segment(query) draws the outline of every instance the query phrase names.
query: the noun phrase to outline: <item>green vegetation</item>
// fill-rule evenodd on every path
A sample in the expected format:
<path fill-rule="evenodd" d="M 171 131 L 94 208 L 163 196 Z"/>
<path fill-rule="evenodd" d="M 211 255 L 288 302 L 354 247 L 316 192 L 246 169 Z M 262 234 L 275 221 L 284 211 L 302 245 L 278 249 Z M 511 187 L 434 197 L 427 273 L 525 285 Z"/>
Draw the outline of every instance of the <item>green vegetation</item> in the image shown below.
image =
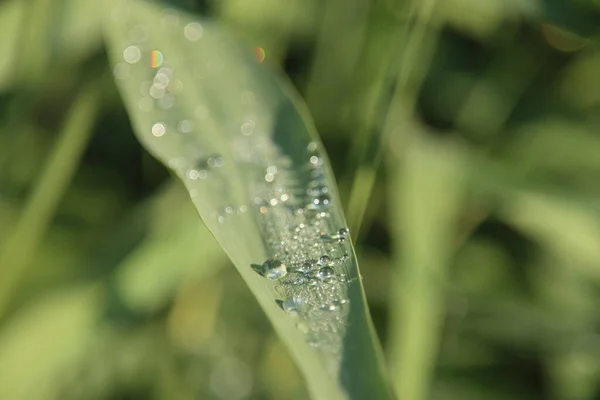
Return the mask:
<path fill-rule="evenodd" d="M 600 397 L 600 342 L 597 305 L 600 299 L 600 135 L 600 56 L 595 39 L 600 31 L 600 5 L 592 0 L 452 1 L 348 0 L 307 1 L 173 0 L 155 4 L 143 1 L 7 0 L 1 3 L 0 117 L 0 399 L 30 400 L 123 399 L 357 399 L 442 400 L 517 399 L 594 400 Z"/>

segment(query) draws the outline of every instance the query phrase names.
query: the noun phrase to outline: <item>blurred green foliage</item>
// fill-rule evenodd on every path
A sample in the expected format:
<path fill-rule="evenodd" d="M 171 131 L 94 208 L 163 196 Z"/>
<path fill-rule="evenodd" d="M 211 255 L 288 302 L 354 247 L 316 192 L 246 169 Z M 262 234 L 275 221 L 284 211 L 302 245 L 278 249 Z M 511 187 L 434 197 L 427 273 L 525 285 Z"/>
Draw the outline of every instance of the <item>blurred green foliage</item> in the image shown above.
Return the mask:
<path fill-rule="evenodd" d="M 600 30 L 600 3 L 592 0 L 450 0 L 443 1 L 357 0 L 297 1 L 173 0 L 170 5 L 213 17 L 240 32 L 251 46 L 265 48 L 269 64 L 282 67 L 306 99 L 330 156 L 353 229 L 356 246 L 372 315 L 383 343 L 402 400 L 441 399 L 525 399 L 588 400 L 600 398 L 600 314 L 597 309 L 600 298 L 600 54 L 596 40 Z M 300 376 L 251 295 L 208 231 L 201 225 L 183 189 L 137 143 L 114 85 L 102 44 L 101 23 L 108 9 L 102 1 L 52 0 L 6 0 L 0 3 L 0 49 L 0 309 L 0 399 L 304 399 L 307 395 Z"/>

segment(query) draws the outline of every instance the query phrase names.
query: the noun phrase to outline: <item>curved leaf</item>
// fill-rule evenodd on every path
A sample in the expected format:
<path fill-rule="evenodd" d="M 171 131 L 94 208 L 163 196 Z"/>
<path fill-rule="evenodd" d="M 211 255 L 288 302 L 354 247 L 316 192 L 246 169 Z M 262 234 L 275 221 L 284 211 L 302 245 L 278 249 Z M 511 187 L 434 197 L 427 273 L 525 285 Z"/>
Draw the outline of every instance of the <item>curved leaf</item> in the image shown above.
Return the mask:
<path fill-rule="evenodd" d="M 285 343 L 305 377 L 312 396 L 319 399 L 386 399 L 391 397 L 381 366 L 381 359 L 368 313 L 354 255 L 327 158 L 312 126 L 288 88 L 276 74 L 263 65 L 264 52 L 258 48 L 255 55 L 215 22 L 199 21 L 189 15 L 171 10 L 164 10 L 141 1 L 117 2 L 106 22 L 105 32 L 116 78 L 138 138 L 153 155 L 171 168 L 184 183 L 202 219 L 236 266 Z"/>

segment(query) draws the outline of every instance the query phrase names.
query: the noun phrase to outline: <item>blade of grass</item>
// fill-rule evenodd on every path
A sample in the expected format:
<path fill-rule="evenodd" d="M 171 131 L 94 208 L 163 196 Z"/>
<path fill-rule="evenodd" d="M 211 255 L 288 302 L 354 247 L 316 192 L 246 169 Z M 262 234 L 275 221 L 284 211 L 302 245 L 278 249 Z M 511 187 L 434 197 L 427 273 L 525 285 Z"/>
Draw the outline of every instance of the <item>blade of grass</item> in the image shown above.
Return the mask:
<path fill-rule="evenodd" d="M 200 216 L 233 262 L 287 346 L 305 378 L 314 399 L 387 399 L 392 397 L 383 370 L 380 352 L 369 316 L 352 247 L 344 229 L 345 223 L 327 158 L 312 126 L 296 96 L 282 80 L 218 24 L 198 20 L 184 13 L 174 13 L 141 1 L 117 2 L 106 21 L 105 34 L 118 85 L 139 140 L 158 159 L 173 170 L 184 183 Z M 145 40 L 132 39 L 131 32 L 133 28 L 146 32 Z"/>
<path fill-rule="evenodd" d="M 89 140 L 95 118 L 100 105 L 100 93 L 98 85 L 91 84 L 86 87 L 75 101 L 59 137 L 40 175 L 24 208 L 23 212 L 12 233 L 0 251 L 0 316 L 5 312 L 10 300 L 11 296 L 46 230 L 56 208 L 77 168 L 81 156 Z"/>
<path fill-rule="evenodd" d="M 454 225 L 461 203 L 465 170 L 462 149 L 451 143 L 438 143 L 420 134 L 415 135 L 402 160 L 394 167 L 392 196 L 390 204 L 394 205 L 393 227 L 394 245 L 397 263 L 392 280 L 393 297 L 390 307 L 391 364 L 398 398 L 416 400 L 427 399 L 435 363 L 444 309 L 444 285 L 446 270 L 454 245 Z"/>
<path fill-rule="evenodd" d="M 374 186 L 378 168 L 383 158 L 387 143 L 392 135 L 399 136 L 399 127 L 403 127 L 404 122 L 411 118 L 413 113 L 419 88 L 425 76 L 428 65 L 437 41 L 437 32 L 430 24 L 435 6 L 436 0 L 428 0 L 415 7 L 414 13 L 418 15 L 416 23 L 407 33 L 406 44 L 400 54 L 394 92 L 380 134 L 371 136 L 367 145 L 361 146 L 364 150 L 359 158 L 358 166 L 351 190 L 348 206 L 349 221 L 351 229 L 359 235 L 372 190 Z M 416 66 L 422 66 L 417 72 Z M 408 14 L 412 15 L 413 11 Z"/>

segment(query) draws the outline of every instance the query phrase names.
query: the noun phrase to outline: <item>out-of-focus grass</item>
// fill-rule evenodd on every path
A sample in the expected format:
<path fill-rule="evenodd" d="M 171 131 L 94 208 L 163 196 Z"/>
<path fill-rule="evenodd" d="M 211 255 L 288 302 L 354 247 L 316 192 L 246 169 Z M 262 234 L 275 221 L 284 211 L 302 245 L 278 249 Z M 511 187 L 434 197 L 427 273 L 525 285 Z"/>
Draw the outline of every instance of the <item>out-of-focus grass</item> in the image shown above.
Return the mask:
<path fill-rule="evenodd" d="M 251 45 L 267 49 L 267 62 L 281 64 L 311 106 L 344 194 L 354 183 L 362 139 L 387 137 L 379 147 L 384 161 L 367 190 L 364 230 L 356 245 L 371 311 L 390 363 L 401 367 L 393 373 L 419 387 L 411 399 L 522 399 L 591 400 L 599 397 L 598 275 L 599 177 L 599 55 L 597 47 L 600 7 L 594 2 L 563 0 L 544 1 L 457 0 L 436 2 L 427 23 L 403 1 L 295 2 L 289 7 L 267 0 L 261 2 L 172 0 L 168 3 L 216 18 L 242 33 Z M 296 370 L 253 299 L 212 238 L 194 226 L 197 216 L 185 202 L 184 194 L 157 163 L 141 152 L 114 88 L 104 85 L 108 92 L 75 176 L 51 214 L 24 276 L 0 296 L 11 294 L 0 324 L 0 397 L 15 399 L 306 399 L 306 390 Z M 99 77 L 86 72 L 109 69 L 99 38 L 99 24 L 105 10 L 101 1 L 48 2 L 47 8 L 33 10 L 26 0 L 10 0 L 0 4 L 2 26 L 0 76 L 0 249 L 20 230 L 19 219 L 40 188 L 35 185 L 58 139 L 65 121 L 73 118 L 71 104 L 84 87 L 92 87 Z M 409 143 L 413 131 L 421 132 L 429 143 L 449 140 L 466 159 L 463 194 L 455 208 L 457 216 L 448 220 L 436 215 L 450 205 L 454 183 L 429 181 L 424 172 L 405 170 L 418 155 Z M 420 26 L 435 45 L 421 44 L 402 62 L 419 66 L 402 87 L 393 87 L 399 72 L 388 56 L 403 46 L 397 35 Z M 407 262 L 417 251 L 424 256 L 446 260 L 438 281 L 425 274 L 419 261 Z M 436 223 L 448 254 L 441 254 L 434 234 L 417 236 L 410 232 L 424 228 Z M 409 113 L 389 106 L 393 92 L 415 102 Z M 397 293 L 396 276 L 425 277 L 415 284 Z M 436 210 L 430 215 L 413 213 L 399 198 Z M 435 318 L 416 312 L 434 298 Z M 369 166 L 375 153 L 369 147 L 363 162 Z M 432 185 L 422 195 L 418 185 Z M 413 172 L 420 182 L 409 184 Z"/>

